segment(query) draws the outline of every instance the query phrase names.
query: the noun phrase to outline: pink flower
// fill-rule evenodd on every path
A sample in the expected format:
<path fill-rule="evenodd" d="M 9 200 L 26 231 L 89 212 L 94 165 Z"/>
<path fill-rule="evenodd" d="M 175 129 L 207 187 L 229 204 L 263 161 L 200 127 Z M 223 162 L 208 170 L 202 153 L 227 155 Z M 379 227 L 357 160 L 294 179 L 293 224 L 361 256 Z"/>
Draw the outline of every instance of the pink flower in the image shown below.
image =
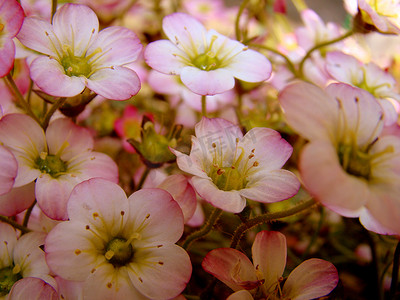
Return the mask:
<path fill-rule="evenodd" d="M 271 74 L 271 65 L 266 57 L 236 41 L 230 39 L 212 30 L 207 31 L 203 25 L 194 18 L 183 13 L 175 13 L 164 17 L 163 22 L 163 29 L 169 40 L 161 40 L 150 43 L 145 50 L 144 56 L 148 65 L 158 71 L 170 75 L 179 75 L 183 83 L 193 92 L 202 95 L 212 95 L 224 92 L 233 88 L 235 83 L 234 78 L 248 82 L 261 82 L 269 78 Z"/>
<path fill-rule="evenodd" d="M 279 232 L 269 231 L 262 231 L 257 234 L 252 247 L 252 251 L 253 263 L 241 252 L 235 249 L 229 248 L 220 248 L 210 251 L 204 259 L 202 265 L 205 271 L 211 274 L 223 282 L 236 292 L 227 299 L 232 300 L 246 299 L 253 300 L 252 295 L 260 295 L 264 299 L 311 299 L 324 296 L 331 292 L 336 286 L 338 282 L 338 274 L 336 269 L 331 263 L 324 260 L 315 258 L 304 261 L 289 274 L 282 288 L 280 286 L 283 279 L 282 275 L 285 269 L 287 248 L 285 236 Z"/>
<path fill-rule="evenodd" d="M 9 295 L 9 300 L 31 299 L 52 300 L 58 300 L 59 298 L 57 293 L 53 286 L 47 283 L 43 280 L 39 278 L 33 277 L 28 277 L 20 280 L 15 283 L 12 288 Z"/>
<path fill-rule="evenodd" d="M 0 0 L 0 78 L 5 76 L 9 73 L 12 68 L 14 63 L 15 53 L 15 45 L 12 39 L 17 35 L 22 25 L 24 17 L 24 13 L 20 5 L 17 1 L 13 0 Z"/>
<path fill-rule="evenodd" d="M 180 169 L 195 176 L 192 179 L 193 186 L 199 195 L 214 206 L 229 212 L 237 213 L 242 211 L 246 205 L 246 198 L 260 202 L 269 203 L 284 200 L 296 194 L 299 188 L 299 182 L 294 174 L 286 170 L 281 169 L 292 153 L 292 147 L 276 131 L 266 128 L 253 128 L 244 137 L 239 127 L 223 119 L 217 118 L 213 119 L 203 118 L 195 127 L 196 137 L 192 137 L 192 148 L 189 156 L 175 150 L 171 149 L 177 157 L 177 163 Z"/>
<path fill-rule="evenodd" d="M 301 135 L 310 141 L 301 152 L 299 166 L 301 176 L 306 187 L 313 196 L 324 205 L 343 216 L 350 217 L 359 217 L 361 222 L 367 229 L 384 234 L 400 233 L 400 223 L 392 221 L 400 218 L 399 186 L 400 174 L 400 138 L 392 135 L 380 136 L 383 125 L 382 109 L 373 96 L 364 90 L 341 83 L 329 85 L 325 91 L 308 83 L 300 82 L 289 86 L 281 93 L 279 98 L 289 125 Z"/>
<path fill-rule="evenodd" d="M 389 0 L 358 0 L 358 8 L 362 18 L 364 22 L 375 27 L 379 32 L 386 33 L 391 33 L 400 34 L 400 5 L 399 1 Z"/>
<path fill-rule="evenodd" d="M 114 161 L 105 154 L 92 151 L 94 141 L 89 131 L 76 125 L 70 120 L 65 118 L 57 119 L 50 124 L 45 133 L 41 127 L 29 116 L 21 114 L 9 114 L 0 119 L 0 140 L 14 155 L 18 163 L 18 172 L 13 187 L 22 187 L 36 180 L 35 187 L 36 198 L 40 207 L 46 215 L 54 219 L 67 219 L 66 204 L 70 193 L 76 184 L 93 177 L 102 177 L 114 182 L 118 182 L 118 169 Z M 8 162 L 0 161 L 1 169 Z"/>
<path fill-rule="evenodd" d="M 142 48 L 139 40 L 135 34 L 126 28 L 115 26 L 108 27 L 99 32 L 99 22 L 94 12 L 89 8 L 83 5 L 73 4 L 66 4 L 54 14 L 52 25 L 45 21 L 34 17 L 26 17 L 18 37 L 19 41 L 29 48 L 43 54 L 33 60 L 30 66 L 31 77 L 38 87 L 50 95 L 61 97 L 71 97 L 80 94 L 86 87 L 103 97 L 115 100 L 125 100 L 136 94 L 140 88 L 140 81 L 136 73 L 125 66 L 137 59 Z"/>
<path fill-rule="evenodd" d="M 45 245 L 46 259 L 51 270 L 66 280 L 83 281 L 83 293 L 85 299 L 170 299 L 180 294 L 185 287 L 191 275 L 191 265 L 189 257 L 185 250 L 174 244 L 183 234 L 183 215 L 178 205 L 167 192 L 160 189 L 143 189 L 133 193 L 128 199 L 119 185 L 97 178 L 83 182 L 75 187 L 68 202 L 68 213 L 70 220 L 57 225 L 48 235 Z"/>

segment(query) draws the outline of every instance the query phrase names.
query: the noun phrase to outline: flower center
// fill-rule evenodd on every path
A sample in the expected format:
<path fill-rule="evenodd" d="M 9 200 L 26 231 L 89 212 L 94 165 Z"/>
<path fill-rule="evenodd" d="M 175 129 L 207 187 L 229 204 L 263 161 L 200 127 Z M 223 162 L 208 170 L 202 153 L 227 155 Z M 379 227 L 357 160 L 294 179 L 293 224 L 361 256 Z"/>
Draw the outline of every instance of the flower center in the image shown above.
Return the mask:
<path fill-rule="evenodd" d="M 61 175 L 67 171 L 67 167 L 65 161 L 61 160 L 59 156 L 53 155 L 49 155 L 45 152 L 42 152 L 36 160 L 35 163 L 35 167 L 41 171 L 42 173 L 46 173 L 50 175 L 55 178 Z"/>
<path fill-rule="evenodd" d="M 67 54 L 68 55 L 64 55 L 61 59 L 61 63 L 65 71 L 66 75 L 71 76 L 81 76 L 90 77 L 88 76 L 91 72 L 91 67 L 89 63 L 88 62 L 88 58 L 86 57 L 78 57 L 73 55 Z"/>
<path fill-rule="evenodd" d="M 364 178 L 368 180 L 370 176 L 371 171 L 370 160 L 368 153 L 364 153 L 358 149 L 354 149 L 348 145 L 339 145 L 338 152 L 339 160 L 344 170 L 348 173 L 357 177 Z"/>
<path fill-rule="evenodd" d="M 215 185 L 221 190 L 227 191 L 234 190 L 241 190 L 246 186 L 247 182 L 246 178 L 242 176 L 242 174 L 233 166 L 231 167 L 221 167 L 213 168 L 211 174 L 209 175 L 212 179 Z"/>
<path fill-rule="evenodd" d="M 19 272 L 20 272 L 20 268 L 19 265 L 15 266 L 16 267 L 11 266 L 0 269 L 0 297 L 7 295 L 10 291 L 15 282 L 21 279 L 22 279 L 22 277 Z"/>
<path fill-rule="evenodd" d="M 210 51 L 207 52 L 199 55 L 195 58 L 194 58 L 192 63 L 198 68 L 202 70 L 208 71 L 217 69 L 219 67 L 220 63 L 218 59 L 216 58 L 214 53 Z"/>
<path fill-rule="evenodd" d="M 106 247 L 105 254 L 104 254 L 107 260 L 116 267 L 124 266 L 132 260 L 134 253 L 131 243 L 126 240 L 127 239 L 121 238 L 114 238 L 108 243 Z"/>

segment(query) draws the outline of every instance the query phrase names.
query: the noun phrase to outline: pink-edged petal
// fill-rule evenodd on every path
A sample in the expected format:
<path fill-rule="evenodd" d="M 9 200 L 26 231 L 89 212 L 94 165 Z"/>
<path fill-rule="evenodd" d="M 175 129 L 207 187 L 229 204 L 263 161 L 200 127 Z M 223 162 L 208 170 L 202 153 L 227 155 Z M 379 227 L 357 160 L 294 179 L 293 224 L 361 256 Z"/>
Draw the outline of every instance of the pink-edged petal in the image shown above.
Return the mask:
<path fill-rule="evenodd" d="M 259 168 L 264 171 L 268 171 L 278 169 L 284 165 L 291 155 L 293 151 L 292 147 L 286 140 L 281 137 L 280 133 L 274 130 L 267 128 L 256 127 L 247 132 L 242 141 L 240 141 L 238 147 L 242 147 L 247 155 L 254 154 L 254 158 L 259 164 Z"/>
<path fill-rule="evenodd" d="M 2 30 L 2 34 L 4 34 L 8 37 L 12 38 L 17 34 L 20 29 L 24 19 L 24 12 L 19 2 L 15 1 L 2 0 L 0 3 L 0 18 L 4 27 Z"/>
<path fill-rule="evenodd" d="M 370 195 L 368 189 L 367 182 L 345 172 L 340 164 L 336 149 L 329 142 L 315 141 L 306 145 L 301 153 L 299 167 L 301 176 L 308 191 L 319 201 L 324 205 L 338 213 L 344 216 L 351 217 L 358 217 L 362 208 Z"/>
<path fill-rule="evenodd" d="M 118 26 L 112 26 L 101 30 L 96 39 L 87 51 L 87 56 L 89 56 L 100 48 L 102 52 L 98 54 L 102 56 L 95 62 L 95 66 L 103 66 L 124 65 L 132 62 L 136 60 L 141 52 L 142 46 L 136 34 L 126 28 Z M 96 54 L 93 59 L 97 58 Z"/>
<path fill-rule="evenodd" d="M 252 256 L 254 265 L 262 274 L 265 281 L 264 286 L 268 292 L 274 291 L 282 275 L 286 265 L 287 246 L 285 237 L 281 232 L 269 231 L 264 230 L 257 234 L 252 247 Z"/>
<path fill-rule="evenodd" d="M 89 79 L 86 80 L 87 87 L 99 95 L 109 99 L 116 100 L 125 100 L 137 94 L 140 89 L 141 85 L 140 80 L 138 76 L 133 70 L 123 67 L 114 66 L 116 67 L 102 69 L 97 71 L 91 75 Z"/>
<path fill-rule="evenodd" d="M 95 39 L 98 33 L 99 27 L 99 22 L 95 13 L 88 6 L 76 4 L 67 3 L 57 10 L 53 18 L 53 29 L 61 44 L 70 45 L 74 48 L 69 50 L 77 57 L 82 56 L 91 40 Z"/>
<path fill-rule="evenodd" d="M 261 82 L 267 80 L 271 75 L 272 71 L 272 67 L 270 62 L 265 56 L 260 53 L 250 49 L 248 49 L 235 56 L 224 69 L 229 70 L 235 78 L 239 79 L 246 82 Z"/>
<path fill-rule="evenodd" d="M 240 195 L 240 192 L 235 190 L 227 191 L 220 190 L 210 179 L 208 179 L 197 177 L 193 177 L 192 180 L 193 185 L 196 191 L 204 200 L 208 202 L 215 207 L 219 208 L 225 211 L 234 213 L 238 213 L 242 211 L 246 205 L 246 199 Z"/>
<path fill-rule="evenodd" d="M 61 222 L 52 229 L 46 237 L 45 244 L 46 261 L 50 269 L 53 273 L 62 277 L 68 280 L 73 280 L 82 281 L 87 279 L 93 268 L 100 264 L 106 262 L 104 255 L 99 255 L 98 250 L 104 248 L 104 241 L 100 238 L 92 231 L 86 229 L 87 224 L 80 222 Z"/>
<path fill-rule="evenodd" d="M 14 42 L 10 39 L 6 39 L 6 40 L 1 41 L 2 45 L 0 45 L 0 78 L 4 77 L 5 76 L 9 73 L 12 68 L 14 64 L 15 50 L 15 46 Z"/>
<path fill-rule="evenodd" d="M 321 259 L 313 258 L 303 262 L 291 272 L 284 285 L 283 289 L 283 293 L 288 299 L 299 300 L 305 300 L 317 298 L 327 295 L 336 287 L 339 279 L 337 270 L 331 263 Z"/>
<path fill-rule="evenodd" d="M 246 290 L 240 290 L 230 295 L 226 300 L 254 300 L 253 295 L 252 297 L 251 293 Z"/>
<path fill-rule="evenodd" d="M 175 43 L 175 46 L 187 52 L 194 53 L 203 53 L 205 49 L 204 48 L 203 40 L 206 33 L 205 27 L 201 24 L 198 20 L 191 16 L 183 13 L 174 13 L 164 17 L 162 26 L 164 32 L 168 38 L 171 42 Z"/>
<path fill-rule="evenodd" d="M 297 132 L 308 140 L 320 139 L 327 140 L 332 140 L 336 136 L 338 116 L 338 105 L 319 88 L 311 84 L 303 82 L 298 82 L 288 86 L 283 90 L 279 96 L 279 100 L 284 111 L 288 124 Z"/>
<path fill-rule="evenodd" d="M 347 130 L 342 130 L 342 134 L 348 134 L 348 130 L 354 132 L 357 136 L 357 145 L 364 145 L 370 142 L 380 134 L 383 126 L 383 122 L 380 122 L 382 118 L 383 112 L 381 107 L 376 99 L 368 92 L 362 89 L 341 83 L 335 83 L 328 86 L 325 91 L 329 95 L 340 103 L 341 113 L 345 119 L 346 125 L 340 125 L 342 126 L 346 126 Z M 339 136 L 339 140 L 343 138 Z"/>
<path fill-rule="evenodd" d="M 63 52 L 60 43 L 58 39 L 54 34 L 52 25 L 46 21 L 38 18 L 32 17 L 25 18 L 21 29 L 17 37 L 20 42 L 25 46 L 33 50 L 47 55 L 56 57 Z"/>
<path fill-rule="evenodd" d="M 256 270 L 251 262 L 246 255 L 236 249 L 228 248 L 219 248 L 213 250 L 208 253 L 202 262 L 202 266 L 205 271 L 211 274 L 235 291 L 244 289 L 251 290 L 261 285 L 262 283 L 257 277 Z"/>
<path fill-rule="evenodd" d="M 111 264 L 107 263 L 98 267 L 88 278 L 85 282 L 83 288 L 84 299 L 90 300 L 105 299 L 132 299 L 145 300 L 149 298 L 143 296 L 135 287 L 132 283 L 128 275 L 126 267 L 116 268 Z"/>
<path fill-rule="evenodd" d="M 129 206 L 129 213 L 130 217 L 127 224 L 124 229 L 124 233 L 129 237 L 136 230 L 143 237 L 139 240 L 135 241 L 139 249 L 142 244 L 144 248 L 150 245 L 158 245 L 167 243 L 175 243 L 181 236 L 183 232 L 183 215 L 179 206 L 169 193 L 161 189 L 143 189 L 134 193 L 128 198 Z"/>
<path fill-rule="evenodd" d="M 384 125 L 386 126 L 390 126 L 394 124 L 396 124 L 398 117 L 398 113 L 396 110 L 396 108 L 392 102 L 393 101 L 391 101 L 387 99 L 381 99 L 380 98 L 379 103 L 381 106 L 383 112 L 384 118 Z"/>
<path fill-rule="evenodd" d="M 129 208 L 126 195 L 122 188 L 115 183 L 99 178 L 94 178 L 81 183 L 74 188 L 68 202 L 68 214 L 71 221 L 82 221 L 89 225 L 94 229 L 103 232 L 108 235 L 114 236 L 118 235 L 121 229 L 124 225 L 127 218 L 123 216 L 129 212 Z"/>
<path fill-rule="evenodd" d="M 38 300 L 58 300 L 59 298 L 55 288 L 48 284 L 43 280 L 39 278 L 33 277 L 28 277 L 20 280 L 15 283 L 12 288 L 9 294 L 8 299 L 13 300 L 25 299 Z"/>
<path fill-rule="evenodd" d="M 165 40 L 159 40 L 149 44 L 145 49 L 144 53 L 144 57 L 147 64 L 152 68 L 159 72 L 170 75 L 180 75 L 182 69 L 187 66 L 186 62 L 189 58 L 186 53 L 175 46 L 171 41 Z"/>
<path fill-rule="evenodd" d="M 356 85 L 360 83 L 363 79 L 362 64 L 354 57 L 338 51 L 336 51 L 327 53 L 326 58 L 326 70 L 332 77 L 338 81 L 345 83 Z"/>
<path fill-rule="evenodd" d="M 203 224 L 204 224 L 205 218 L 204 212 L 201 204 L 200 201 L 198 201 L 196 207 L 196 209 L 193 215 L 186 223 L 186 225 L 193 227 L 197 227 Z"/>
<path fill-rule="evenodd" d="M 10 192 L 0 196 L 0 215 L 9 216 L 14 216 L 23 211 L 32 205 L 35 199 L 35 184 L 36 183 L 32 182 L 25 185 L 18 187 L 13 188 Z"/>
<path fill-rule="evenodd" d="M 59 220 L 64 220 L 68 219 L 67 206 L 68 199 L 74 186 L 79 183 L 78 179 L 74 177 L 69 174 L 59 176 L 55 178 L 48 174 L 44 173 L 37 178 L 35 188 L 35 193 L 38 204 L 41 209 L 45 215 L 52 219 Z"/>
<path fill-rule="evenodd" d="M 88 129 L 81 127 L 77 125 L 67 118 L 59 118 L 52 122 L 51 122 L 46 131 L 46 137 L 50 154 L 58 154 L 63 161 L 68 161 L 80 153 L 90 150 L 93 148 L 94 141 L 92 136 Z"/>
<path fill-rule="evenodd" d="M 181 174 L 175 174 L 167 177 L 158 187 L 165 190 L 171 194 L 174 199 L 179 205 L 182 210 L 184 218 L 184 223 L 186 223 L 193 215 L 196 209 L 197 201 L 195 192 L 188 180 L 188 178 Z"/>
<path fill-rule="evenodd" d="M 68 171 L 75 176 L 79 178 L 80 181 L 86 180 L 97 177 L 105 179 L 114 183 L 118 183 L 118 167 L 112 158 L 103 153 L 92 151 L 94 152 L 87 152 L 80 155 L 75 158 L 68 163 Z"/>
<path fill-rule="evenodd" d="M 360 222 L 367 230 L 372 231 L 379 234 L 386 235 L 400 235 L 400 230 L 395 230 L 389 229 L 376 220 L 371 214 L 368 209 L 364 209 L 361 213 L 359 218 Z"/>
<path fill-rule="evenodd" d="M 71 97 L 75 96 L 79 94 L 84 90 L 85 86 L 83 77 L 69 76 L 65 75 L 65 71 L 58 61 L 49 57 L 40 56 L 32 62 L 30 67 L 31 77 L 38 87 L 46 93 L 53 96 L 60 97 Z"/>
<path fill-rule="evenodd" d="M 183 68 L 180 74 L 182 82 L 193 92 L 197 94 L 204 95 L 213 95 L 225 92 L 233 88 L 235 83 L 233 76 L 228 70 L 224 69 L 218 69 L 207 71 L 202 70 L 195 67 L 188 66 Z"/>
<path fill-rule="evenodd" d="M 0 223 L 0 230 L 1 234 L 0 239 L 0 268 L 10 267 L 13 263 L 13 259 L 11 255 L 10 257 L 10 253 L 13 253 L 14 248 L 17 242 L 17 235 L 15 230 L 11 225 L 1 222 Z"/>
<path fill-rule="evenodd" d="M 178 158 L 176 160 L 179 168 L 183 171 L 193 175 L 198 176 L 204 178 L 208 178 L 207 174 L 201 168 L 202 164 L 200 160 L 193 156 L 189 156 L 171 148 L 170 147 L 170 151 Z M 197 151 L 195 153 L 197 154 L 201 151 Z M 193 143 L 192 146 L 193 148 Z"/>
<path fill-rule="evenodd" d="M 162 94 L 171 95 L 178 95 L 184 91 L 182 90 L 188 90 L 179 82 L 180 80 L 178 76 L 170 76 L 155 70 L 150 70 L 148 75 L 147 80 L 152 89 L 158 93 Z M 190 92 L 192 94 L 198 96 L 201 100 L 201 96 L 194 94 Z"/>
<path fill-rule="evenodd" d="M 220 118 L 211 118 L 203 117 L 200 122 L 196 124 L 195 129 L 195 133 L 197 138 L 207 144 L 208 148 L 212 150 L 212 143 L 221 139 L 227 140 L 228 144 L 232 149 L 235 149 L 236 143 L 236 138 L 242 139 L 243 135 L 238 125 L 236 125 L 224 119 Z"/>
<path fill-rule="evenodd" d="M 240 195 L 247 198 L 260 202 L 267 203 L 271 203 L 280 201 L 285 200 L 295 195 L 298 191 L 300 186 L 300 182 L 294 174 L 286 170 L 279 169 L 268 172 L 260 172 L 260 174 L 255 175 L 254 174 L 255 178 L 250 178 L 250 180 L 247 184 L 246 188 L 239 191 Z"/>
<path fill-rule="evenodd" d="M 142 294 L 151 299 L 170 299 L 179 295 L 187 285 L 191 275 L 192 267 L 189 256 L 184 249 L 176 245 L 172 244 L 158 248 L 150 249 L 138 249 L 135 253 L 135 260 L 127 266 L 129 276 L 133 284 Z"/>
<path fill-rule="evenodd" d="M 0 160 L 1 164 L 0 173 L 0 196 L 9 192 L 12 188 L 14 184 L 15 179 L 17 175 L 18 168 L 18 164 L 16 159 L 12 152 L 5 147 L 0 145 Z"/>

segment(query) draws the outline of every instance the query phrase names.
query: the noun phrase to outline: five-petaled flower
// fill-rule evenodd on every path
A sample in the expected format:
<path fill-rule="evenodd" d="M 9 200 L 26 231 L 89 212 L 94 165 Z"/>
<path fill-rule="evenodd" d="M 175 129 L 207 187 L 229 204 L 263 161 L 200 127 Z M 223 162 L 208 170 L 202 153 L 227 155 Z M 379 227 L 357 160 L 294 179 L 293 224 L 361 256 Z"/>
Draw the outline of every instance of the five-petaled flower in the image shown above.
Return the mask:
<path fill-rule="evenodd" d="M 182 292 L 190 278 L 192 268 L 189 257 L 185 250 L 174 244 L 183 234 L 183 214 L 177 203 L 168 192 L 161 189 L 143 189 L 134 193 L 128 199 L 123 189 L 116 184 L 99 178 L 95 178 L 83 182 L 75 187 L 68 202 L 68 214 L 71 220 L 58 224 L 49 234 L 45 243 L 46 260 L 51 270 L 66 280 L 83 281 L 83 293 L 85 299 L 170 299 Z"/>
<path fill-rule="evenodd" d="M 202 95 L 212 95 L 222 93 L 233 88 L 235 83 L 234 78 L 248 82 L 262 82 L 270 77 L 272 69 L 271 65 L 267 58 L 261 54 L 236 41 L 230 39 L 213 30 L 207 31 L 201 23 L 191 16 L 181 13 L 175 13 L 164 17 L 163 22 L 163 29 L 169 40 L 161 40 L 150 43 L 146 48 L 144 53 L 147 64 L 159 72 L 172 75 L 179 75 L 183 83 L 193 92 Z"/>
<path fill-rule="evenodd" d="M 192 137 L 192 148 L 189 156 L 178 151 L 171 149 L 177 157 L 177 163 L 180 169 L 188 173 L 193 174 L 192 183 L 199 195 L 214 206 L 229 212 L 237 213 L 242 211 L 246 205 L 246 198 L 259 202 L 270 203 L 287 199 L 296 194 L 299 188 L 299 183 L 295 175 L 287 170 L 281 169 L 292 153 L 292 146 L 283 139 L 279 133 L 269 128 L 252 128 L 244 137 L 239 127 L 223 119 L 217 118 L 213 119 L 203 118 L 195 127 L 196 137 Z"/>
<path fill-rule="evenodd" d="M 64 4 L 54 15 L 52 24 L 35 17 L 26 17 L 17 37 L 22 44 L 31 49 L 43 54 L 33 60 L 30 66 L 31 78 L 43 91 L 53 96 L 64 97 L 76 96 L 83 91 L 85 87 L 106 98 L 117 100 L 125 100 L 136 94 L 140 88 L 140 79 L 134 71 L 125 66 L 137 59 L 142 49 L 142 45 L 136 35 L 126 28 L 115 26 L 107 27 L 99 32 L 99 22 L 95 13 L 87 6 L 76 4 Z"/>

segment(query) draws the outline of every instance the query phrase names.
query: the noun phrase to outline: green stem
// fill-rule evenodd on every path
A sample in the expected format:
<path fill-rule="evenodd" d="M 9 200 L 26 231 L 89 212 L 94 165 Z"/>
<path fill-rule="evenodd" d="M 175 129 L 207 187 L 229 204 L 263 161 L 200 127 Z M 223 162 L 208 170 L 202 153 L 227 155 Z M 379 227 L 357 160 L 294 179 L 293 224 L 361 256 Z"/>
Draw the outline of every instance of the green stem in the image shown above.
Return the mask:
<path fill-rule="evenodd" d="M 313 198 L 309 200 L 304 202 L 288 210 L 271 213 L 267 213 L 253 218 L 248 220 L 247 222 L 242 224 L 238 227 L 234 233 L 231 243 L 230 248 L 237 248 L 242 237 L 245 232 L 254 227 L 261 224 L 273 221 L 287 217 L 292 216 L 311 207 L 315 205 L 316 203 Z"/>
<path fill-rule="evenodd" d="M 396 298 L 396 294 L 399 276 L 400 256 L 400 240 L 397 245 L 394 253 L 393 266 L 392 275 L 392 279 L 390 289 L 389 298 L 387 299 L 392 299 L 394 300 L 399 298 Z"/>
<path fill-rule="evenodd" d="M 0 222 L 3 222 L 8 224 L 19 230 L 23 233 L 27 233 L 31 231 L 31 230 L 24 226 L 12 220 L 7 217 L 0 215 Z"/>
<path fill-rule="evenodd" d="M 27 210 L 24 217 L 23 222 L 23 224 L 22 225 L 26 227 L 28 226 L 29 219 L 33 209 L 36 204 L 36 199 L 32 204 Z"/>
<path fill-rule="evenodd" d="M 137 191 L 141 189 L 150 171 L 150 168 L 146 167 L 145 168 L 145 169 L 142 175 L 136 188 L 134 189 Z"/>
<path fill-rule="evenodd" d="M 218 208 L 214 208 L 210 216 L 202 228 L 195 232 L 194 232 L 187 237 L 183 243 L 182 246 L 184 249 L 188 250 L 192 242 L 208 234 L 212 229 L 214 225 L 222 214 L 222 210 Z"/>
<path fill-rule="evenodd" d="M 61 97 L 57 99 L 57 100 L 51 107 L 47 113 L 43 121 L 42 126 L 42 127 L 45 131 L 47 127 L 52 116 L 58 108 L 62 106 L 65 102 L 67 98 L 65 97 Z"/>
<path fill-rule="evenodd" d="M 303 69 L 305 61 L 309 58 L 314 51 L 332 44 L 336 43 L 345 39 L 349 37 L 354 34 L 354 30 L 351 30 L 349 31 L 343 35 L 336 38 L 332 40 L 321 43 L 316 45 L 309 50 L 308 51 L 301 61 L 299 65 L 298 74 L 300 78 L 302 78 L 304 74 L 303 73 Z"/>
<path fill-rule="evenodd" d="M 201 99 L 202 115 L 204 117 L 208 116 L 207 115 L 206 102 L 206 96 L 204 95 L 202 95 Z"/>
<path fill-rule="evenodd" d="M 278 55 L 282 57 L 286 62 L 287 66 L 292 73 L 296 76 L 297 76 L 297 72 L 294 65 L 291 60 L 287 56 L 275 49 L 264 45 L 255 44 L 249 43 L 250 44 L 246 44 L 250 47 L 254 47 L 263 49 Z"/>
<path fill-rule="evenodd" d="M 40 125 L 40 122 L 36 115 L 33 112 L 30 106 L 25 100 L 23 96 L 17 86 L 11 74 L 9 72 L 4 78 L 9 87 L 12 91 L 16 97 L 16 98 L 19 103 L 27 113 L 30 116 L 37 121 Z"/>
<path fill-rule="evenodd" d="M 242 37 L 241 38 L 240 25 L 240 18 L 243 13 L 245 8 L 249 2 L 251 0 L 243 0 L 239 8 L 239 10 L 235 20 L 235 30 L 236 38 L 239 42 L 240 41 Z"/>

